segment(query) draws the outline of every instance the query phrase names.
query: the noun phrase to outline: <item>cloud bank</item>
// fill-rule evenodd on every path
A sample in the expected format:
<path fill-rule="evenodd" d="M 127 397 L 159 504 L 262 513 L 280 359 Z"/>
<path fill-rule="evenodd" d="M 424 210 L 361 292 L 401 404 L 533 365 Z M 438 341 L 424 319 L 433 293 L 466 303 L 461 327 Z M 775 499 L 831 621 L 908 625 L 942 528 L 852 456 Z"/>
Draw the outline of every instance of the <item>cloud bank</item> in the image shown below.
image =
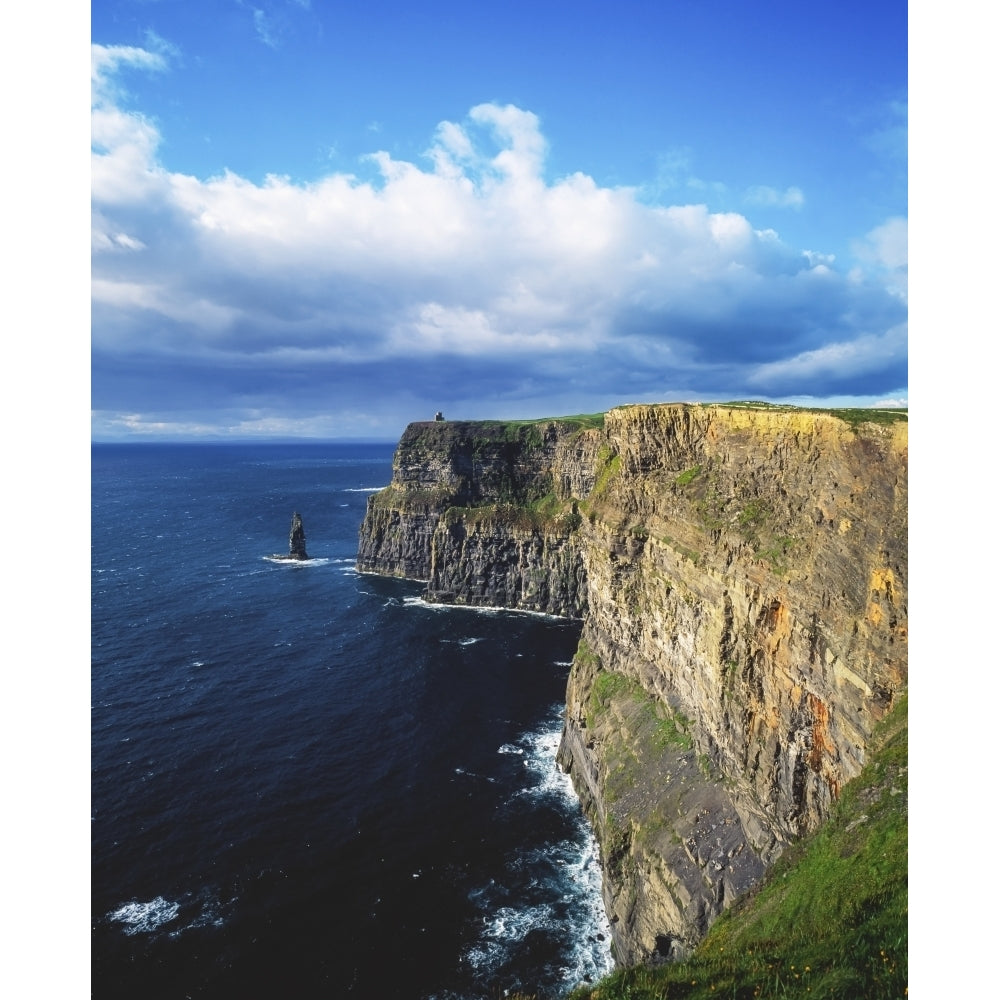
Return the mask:
<path fill-rule="evenodd" d="M 583 173 L 546 180 L 546 140 L 537 116 L 513 105 L 479 104 L 461 122 L 440 122 L 419 164 L 375 150 L 355 175 L 335 173 L 305 185 L 274 175 L 258 185 L 233 173 L 203 179 L 172 172 L 160 161 L 157 124 L 126 108 L 115 79 L 122 68 L 162 73 L 165 56 L 140 49 L 94 46 L 92 123 L 92 384 L 95 437 L 146 433 L 372 435 L 395 436 L 401 425 L 444 408 L 447 416 L 534 416 L 650 399 L 897 394 L 906 384 L 905 220 L 889 220 L 873 234 L 859 234 L 859 266 L 842 274 L 823 253 L 792 249 L 739 213 L 711 213 L 702 205 L 649 206 L 634 189 L 601 187 Z M 801 191 L 760 188 L 752 197 L 802 208 Z"/>

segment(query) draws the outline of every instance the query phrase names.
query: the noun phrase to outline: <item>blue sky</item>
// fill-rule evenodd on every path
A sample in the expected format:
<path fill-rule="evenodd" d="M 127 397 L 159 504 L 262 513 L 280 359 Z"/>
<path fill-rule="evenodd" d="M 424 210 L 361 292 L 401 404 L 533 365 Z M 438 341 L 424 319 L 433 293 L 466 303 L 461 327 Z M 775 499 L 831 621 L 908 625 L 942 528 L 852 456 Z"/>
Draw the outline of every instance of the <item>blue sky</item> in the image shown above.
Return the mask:
<path fill-rule="evenodd" d="M 822 405 L 907 404 L 907 4 L 744 2 L 474 4 L 453 2 L 338 4 L 307 0 L 98 0 L 91 7 L 92 71 L 92 434 L 95 439 L 309 437 L 394 439 L 412 419 L 529 417 L 594 411 L 629 402 L 750 397 Z"/>

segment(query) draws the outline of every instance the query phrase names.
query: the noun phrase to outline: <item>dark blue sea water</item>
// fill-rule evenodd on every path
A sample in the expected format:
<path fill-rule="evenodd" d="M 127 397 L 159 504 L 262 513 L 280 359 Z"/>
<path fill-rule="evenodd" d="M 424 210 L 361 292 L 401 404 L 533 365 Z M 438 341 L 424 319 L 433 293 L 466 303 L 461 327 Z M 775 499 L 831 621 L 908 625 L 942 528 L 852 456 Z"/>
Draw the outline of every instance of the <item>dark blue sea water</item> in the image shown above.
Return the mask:
<path fill-rule="evenodd" d="M 578 625 L 542 616 L 428 606 L 419 601 L 420 585 L 356 574 L 353 566 L 367 496 L 390 480 L 392 445 L 94 445 L 92 457 L 92 991 L 96 998 L 479 998 L 521 989 L 551 997 L 610 968 L 608 930 L 600 903 L 596 848 L 568 782 L 554 764 L 567 671 L 578 637 Z M 294 510 L 302 513 L 311 561 L 294 565 L 265 558 L 286 550 Z"/>

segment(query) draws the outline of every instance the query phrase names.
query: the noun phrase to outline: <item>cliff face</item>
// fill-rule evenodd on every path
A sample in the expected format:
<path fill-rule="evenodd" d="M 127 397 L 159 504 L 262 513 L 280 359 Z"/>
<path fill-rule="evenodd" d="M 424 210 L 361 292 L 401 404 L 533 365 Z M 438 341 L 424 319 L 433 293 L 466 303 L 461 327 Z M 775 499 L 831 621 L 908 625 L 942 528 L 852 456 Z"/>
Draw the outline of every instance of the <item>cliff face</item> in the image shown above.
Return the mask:
<path fill-rule="evenodd" d="M 789 839 L 821 823 L 841 786 L 860 772 L 871 731 L 906 682 L 907 504 L 907 424 L 847 423 L 836 416 L 776 408 L 664 405 L 611 410 L 600 429 L 562 420 L 539 424 L 415 424 L 407 428 L 396 454 L 392 486 L 370 499 L 359 550 L 358 569 L 428 580 L 428 599 L 520 607 L 583 618 L 582 640 L 569 677 L 561 763 L 569 769 L 603 847 L 605 897 L 620 962 L 684 956 L 720 911 L 755 882 Z"/>
<path fill-rule="evenodd" d="M 393 461 L 391 486 L 370 498 L 359 541 L 358 570 L 427 581 L 427 599 L 441 602 L 514 607 L 579 618 L 586 608 L 585 578 L 577 531 L 581 518 L 568 489 L 586 487 L 586 462 L 579 444 L 581 424 L 569 421 L 516 424 L 493 422 L 431 422 L 410 424 L 402 436 Z"/>

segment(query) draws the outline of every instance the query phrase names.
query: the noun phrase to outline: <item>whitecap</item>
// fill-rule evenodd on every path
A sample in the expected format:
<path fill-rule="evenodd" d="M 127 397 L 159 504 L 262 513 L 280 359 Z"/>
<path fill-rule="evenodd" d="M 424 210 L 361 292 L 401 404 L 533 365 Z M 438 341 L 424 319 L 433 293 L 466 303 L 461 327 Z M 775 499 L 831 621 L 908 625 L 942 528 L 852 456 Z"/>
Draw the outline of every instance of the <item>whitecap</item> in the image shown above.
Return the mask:
<path fill-rule="evenodd" d="M 124 933 L 131 936 L 141 933 L 151 933 L 167 923 L 176 919 L 179 912 L 179 903 L 166 901 L 161 895 L 147 902 L 133 901 L 125 904 L 108 914 L 108 919 L 124 924 Z"/>
<path fill-rule="evenodd" d="M 357 488 L 344 488 L 342 492 L 355 493 L 370 493 L 379 492 L 386 487 L 380 486 L 375 486 L 377 487 Z"/>
<path fill-rule="evenodd" d="M 496 971 L 500 965 L 512 957 L 517 945 L 521 943 L 531 930 L 538 927 L 550 928 L 554 926 L 552 906 L 545 904 L 517 908 L 503 905 L 482 918 L 483 926 L 480 939 L 463 954 L 463 959 L 475 969 L 487 972 Z"/>
<path fill-rule="evenodd" d="M 507 872 L 513 881 L 520 882 L 527 897 L 521 906 L 510 906 L 508 892 L 491 883 L 468 894 L 481 914 L 482 926 L 476 940 L 462 957 L 481 976 L 495 974 L 515 956 L 520 943 L 531 929 L 538 928 L 571 945 L 557 973 L 563 993 L 585 981 L 595 981 L 614 969 L 611 947 L 611 930 L 602 900 L 602 880 L 599 847 L 583 815 L 569 775 L 562 772 L 555 760 L 561 736 L 561 706 L 554 706 L 544 725 L 499 748 L 498 753 L 522 756 L 527 783 L 518 794 L 529 799 L 555 797 L 560 806 L 574 816 L 571 836 L 530 849 L 509 860 Z"/>
<path fill-rule="evenodd" d="M 332 561 L 326 557 L 309 558 L 304 560 L 290 559 L 286 556 L 274 555 L 261 557 L 266 561 L 284 566 L 299 567 L 304 567 L 326 565 Z"/>
<path fill-rule="evenodd" d="M 534 610 L 512 607 L 433 602 L 426 601 L 423 597 L 404 597 L 404 603 L 408 606 L 418 606 L 431 611 L 446 611 L 459 610 L 494 616 L 506 613 L 521 615 L 533 616 L 560 622 L 567 621 L 564 617 Z"/>
<path fill-rule="evenodd" d="M 490 776 L 477 774 L 460 767 L 456 767 L 453 773 L 478 780 L 485 780 L 490 783 L 496 783 L 496 778 Z"/>
<path fill-rule="evenodd" d="M 185 929 L 189 929 L 207 927 L 215 927 L 217 928 L 225 926 L 225 919 L 221 911 L 220 904 L 206 903 L 202 911 Z M 172 932 L 175 935 L 181 932 Z"/>

